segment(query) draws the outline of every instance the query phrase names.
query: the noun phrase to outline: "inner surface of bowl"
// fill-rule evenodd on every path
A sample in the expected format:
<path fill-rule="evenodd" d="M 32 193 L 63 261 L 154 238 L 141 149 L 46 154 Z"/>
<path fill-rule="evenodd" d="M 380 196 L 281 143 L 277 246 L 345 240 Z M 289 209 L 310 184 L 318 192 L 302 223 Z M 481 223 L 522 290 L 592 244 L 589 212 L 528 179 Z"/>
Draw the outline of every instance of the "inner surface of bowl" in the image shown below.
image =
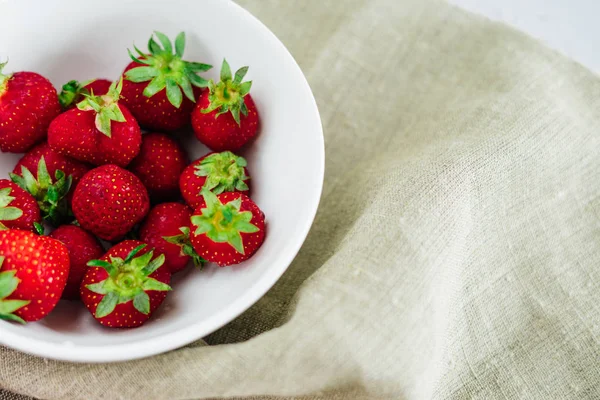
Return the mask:
<path fill-rule="evenodd" d="M 186 59 L 210 63 L 215 67 L 204 76 L 216 78 L 222 61 L 225 56 L 234 70 L 244 65 L 251 66 L 246 79 L 253 80 L 252 94 L 261 116 L 260 138 L 240 153 L 247 158 L 253 182 L 253 198 L 267 216 L 267 240 L 257 254 L 249 261 L 234 267 L 221 268 L 211 265 L 201 272 L 191 268 L 176 276 L 173 283 L 174 290 L 150 321 L 139 329 L 111 330 L 96 323 L 81 304 L 62 301 L 54 312 L 44 320 L 24 326 L 0 321 L 0 343 L 24 351 L 42 356 L 73 361 L 119 361 L 152 355 L 184 345 L 214 331 L 237 316 L 262 296 L 284 272 L 305 239 L 317 209 L 323 180 L 324 159 L 323 138 L 319 116 L 310 88 L 295 61 L 273 34 L 251 15 L 230 1 L 210 0 L 191 2 L 184 0 L 157 1 L 147 0 L 104 0 L 100 2 L 83 2 L 76 0 L 10 0 L 0 3 L 0 59 L 11 58 L 5 72 L 25 70 L 35 71 L 47 77 L 58 87 L 72 79 L 85 80 L 95 78 L 116 79 L 129 61 L 127 51 L 134 43 L 143 50 L 154 29 L 173 37 L 183 30 L 187 35 Z M 192 161 L 209 151 L 189 133 L 183 141 Z M 1 153 L 0 158 L 0 176 L 7 177 L 20 155 Z"/>

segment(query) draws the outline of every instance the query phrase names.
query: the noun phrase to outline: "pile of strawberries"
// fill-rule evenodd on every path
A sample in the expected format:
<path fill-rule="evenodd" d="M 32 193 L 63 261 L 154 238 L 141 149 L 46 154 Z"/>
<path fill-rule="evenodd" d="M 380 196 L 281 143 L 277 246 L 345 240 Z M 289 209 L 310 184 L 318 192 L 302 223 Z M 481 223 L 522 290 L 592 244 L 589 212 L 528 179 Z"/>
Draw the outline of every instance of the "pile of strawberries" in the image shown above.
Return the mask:
<path fill-rule="evenodd" d="M 258 132 L 259 118 L 256 107 L 249 93 L 252 83 L 243 81 L 249 67 L 232 72 L 227 62 L 223 61 L 219 82 L 209 81 L 199 75 L 213 67 L 206 64 L 184 60 L 185 34 L 180 32 L 174 43 L 162 33 L 156 31 L 149 40 L 147 52 L 128 53 L 133 60 L 115 82 L 99 79 L 81 84 L 75 81 L 66 83 L 60 95 L 47 79 L 33 72 L 1 73 L 6 64 L 0 64 L 0 148 L 2 152 L 24 153 L 8 179 L 0 179 L 0 319 L 22 322 L 41 320 L 53 310 L 60 299 L 81 300 L 96 320 L 104 326 L 126 328 L 139 326 L 149 319 L 171 290 L 171 276 L 185 268 L 191 261 L 201 268 L 206 261 L 226 266 L 246 261 L 259 249 L 265 239 L 265 216 L 250 197 L 250 179 L 246 160 L 234 153 L 252 141 Z M 182 134 L 191 124 L 196 138 L 213 151 L 192 163 L 172 133 Z"/>

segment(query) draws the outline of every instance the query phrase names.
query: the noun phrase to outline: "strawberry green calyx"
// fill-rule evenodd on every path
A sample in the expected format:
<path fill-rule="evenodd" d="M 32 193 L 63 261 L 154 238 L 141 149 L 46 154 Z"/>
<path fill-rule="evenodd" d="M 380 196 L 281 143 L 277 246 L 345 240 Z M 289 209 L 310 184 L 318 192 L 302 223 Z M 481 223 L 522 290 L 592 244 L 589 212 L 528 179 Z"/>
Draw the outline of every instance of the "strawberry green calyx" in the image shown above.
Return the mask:
<path fill-rule="evenodd" d="M 80 96 L 92 94 L 84 87 L 93 82 L 93 80 L 81 83 L 75 80 L 72 80 L 63 85 L 62 90 L 58 97 L 63 110 L 65 110 L 72 106 L 76 99 Z"/>
<path fill-rule="evenodd" d="M 11 300 L 5 299 L 15 291 L 20 281 L 16 276 L 16 271 L 12 270 L 0 272 L 0 319 L 4 320 L 17 322 L 25 324 L 25 320 L 14 314 L 14 312 L 30 303 L 30 301 L 22 300 Z M 4 261 L 4 257 L 0 256 L 0 268 Z"/>
<path fill-rule="evenodd" d="M 249 188 L 245 181 L 250 179 L 246 174 L 245 169 L 247 162 L 243 157 L 237 156 L 231 152 L 227 151 L 224 152 L 211 154 L 203 159 L 195 168 L 195 175 L 202 177 L 207 177 L 203 189 L 209 190 L 216 194 L 220 194 L 224 192 L 241 191 L 247 191 Z"/>
<path fill-rule="evenodd" d="M 165 88 L 167 97 L 171 104 L 177 108 L 181 106 L 183 98 L 182 93 L 192 102 L 196 102 L 193 87 L 207 87 L 208 81 L 197 74 L 207 71 L 213 67 L 207 64 L 186 61 L 182 59 L 184 53 L 186 38 L 184 32 L 179 33 L 175 40 L 174 46 L 166 35 L 160 32 L 154 32 L 148 43 L 149 54 L 144 53 L 134 46 L 135 50 L 138 54 L 137 58 L 130 50 L 129 54 L 132 60 L 142 66 L 130 69 L 125 74 L 126 79 L 134 83 L 149 82 L 143 93 L 145 97 L 151 97 Z M 160 46 L 154 39 L 155 34 L 160 44 Z"/>
<path fill-rule="evenodd" d="M 166 256 L 162 255 L 153 260 L 153 250 L 138 257 L 135 256 L 147 246 L 141 245 L 131 251 L 124 260 L 118 257 L 111 257 L 111 262 L 100 260 L 91 260 L 87 265 L 91 267 L 99 267 L 105 269 L 109 277 L 103 281 L 85 286 L 91 291 L 104 296 L 98 305 L 95 314 L 96 318 L 102 318 L 111 314 L 117 305 L 131 301 L 136 309 L 147 316 L 150 312 L 150 301 L 147 291 L 170 291 L 172 287 L 149 276 L 164 264 Z"/>
<path fill-rule="evenodd" d="M 181 227 L 180 230 L 183 234 L 166 237 L 168 236 L 162 237 L 166 242 L 177 245 L 181 247 L 181 255 L 191 257 L 196 267 L 202 268 L 206 262 L 202 257 L 197 254 L 190 241 L 190 227 Z"/>
<path fill-rule="evenodd" d="M 206 234 L 208 238 L 217 243 L 229 243 L 239 254 L 245 254 L 241 233 L 251 233 L 258 232 L 259 228 L 250 223 L 253 216 L 252 212 L 248 211 L 241 212 L 241 197 L 223 205 L 216 195 L 210 191 L 204 190 L 202 194 L 206 203 L 206 207 L 201 210 L 202 214 L 198 215 L 192 216 L 191 221 L 196 228 L 195 235 Z"/>
<path fill-rule="evenodd" d="M 84 111 L 94 111 L 96 114 L 95 125 L 98 130 L 107 136 L 111 138 L 111 121 L 120 122 L 126 122 L 125 118 L 118 105 L 123 83 L 121 79 L 112 83 L 106 95 L 98 96 L 82 93 L 85 99 L 77 104 L 77 109 Z"/>
<path fill-rule="evenodd" d="M 12 201 L 16 199 L 10 195 L 12 188 L 8 187 L 6 188 L 0 189 L 0 230 L 5 230 L 8 228 L 1 221 L 11 221 L 16 220 L 23 215 L 23 211 L 17 207 L 13 207 L 9 206 Z"/>
<path fill-rule="evenodd" d="M 21 176 L 13 173 L 9 174 L 13 182 L 32 195 L 37 202 L 44 219 L 55 226 L 59 226 L 69 218 L 71 214 L 66 197 L 70 190 L 72 185 L 72 176 L 67 176 L 61 171 L 56 171 L 54 179 L 49 174 L 44 157 L 42 157 L 38 164 L 37 178 L 25 167 L 21 165 Z"/>
<path fill-rule="evenodd" d="M 7 61 L 3 63 L 0 62 L 0 95 L 4 93 L 6 90 L 7 83 L 11 77 L 12 75 L 13 74 L 4 75 L 2 71 L 5 66 L 7 65 L 8 61 Z"/>
<path fill-rule="evenodd" d="M 220 75 L 220 82 L 215 83 L 211 80 L 208 86 L 210 91 L 208 108 L 202 110 L 202 113 L 209 113 L 215 110 L 219 110 L 215 117 L 230 111 L 238 126 L 241 124 L 240 117 L 240 113 L 247 117 L 248 110 L 243 98 L 249 93 L 252 85 L 252 81 L 242 82 L 249 68 L 245 66 L 236 71 L 235 76 L 232 77 L 232 73 L 229 65 L 224 58 Z"/>

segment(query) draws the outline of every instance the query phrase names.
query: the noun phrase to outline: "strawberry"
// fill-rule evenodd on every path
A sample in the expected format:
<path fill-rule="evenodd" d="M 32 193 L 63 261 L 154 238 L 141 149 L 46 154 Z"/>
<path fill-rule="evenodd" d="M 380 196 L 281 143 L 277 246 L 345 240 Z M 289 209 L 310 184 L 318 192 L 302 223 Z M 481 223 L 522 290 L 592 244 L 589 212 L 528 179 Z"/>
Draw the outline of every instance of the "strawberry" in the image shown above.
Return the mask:
<path fill-rule="evenodd" d="M 141 141 L 141 131 L 136 121 L 126 107 L 119 102 L 122 85 L 122 80 L 112 84 L 108 94 L 103 96 L 84 95 L 85 99 L 76 105 L 77 107 L 67 111 L 57 117 L 50 125 L 48 133 L 48 141 L 52 150 L 69 157 L 96 165 L 115 164 L 123 167 L 129 164 L 139 152 Z"/>
<path fill-rule="evenodd" d="M 228 192 L 218 195 L 206 190 L 203 192 L 204 202 L 196 210 L 191 219 L 191 227 L 190 240 L 197 253 L 209 262 L 214 262 L 221 266 L 226 266 L 239 263 L 248 259 L 257 251 L 264 241 L 265 237 L 265 221 L 264 214 L 259 208 L 249 197 L 242 193 Z"/>
<path fill-rule="evenodd" d="M 46 137 L 48 127 L 51 122 L 61 111 L 57 93 L 50 81 L 38 74 L 31 72 L 18 72 L 13 74 L 3 75 L 2 70 L 6 63 L 0 63 L 0 150 L 4 152 L 20 153 L 25 152 Z"/>
<path fill-rule="evenodd" d="M 249 93 L 252 82 L 241 82 L 248 71 L 248 67 L 243 67 L 238 70 L 233 78 L 229 64 L 224 59 L 221 71 L 221 81 L 216 84 L 211 80 L 209 84 L 209 90 L 202 93 L 192 114 L 192 126 L 198 140 L 214 151 L 236 151 L 256 136 L 259 124 L 259 116 L 254 102 Z"/>
<path fill-rule="evenodd" d="M 236 155 L 228 151 L 218 153 L 211 153 L 190 164 L 182 173 L 179 180 L 180 191 L 185 200 L 191 207 L 195 209 L 203 202 L 202 193 L 203 188 L 209 190 L 216 194 L 220 194 L 224 192 L 238 192 L 249 193 L 249 179 L 246 160 L 242 157 Z"/>
<path fill-rule="evenodd" d="M 64 291 L 62 297 L 68 299 L 79 299 L 80 285 L 87 268 L 87 263 L 91 260 L 100 258 L 103 254 L 104 250 L 99 242 L 93 235 L 79 227 L 74 225 L 61 225 L 48 236 L 57 240 L 64 244 L 68 252 L 70 261 L 70 270 L 66 286 Z"/>
<path fill-rule="evenodd" d="M 64 85 L 63 85 L 61 93 L 59 95 L 59 100 L 62 107 L 65 110 L 72 108 L 77 103 L 85 99 L 85 95 L 92 94 L 98 96 L 106 95 L 108 92 L 112 83 L 111 81 L 104 79 L 97 79 L 82 83 L 75 80 L 70 81 Z"/>
<path fill-rule="evenodd" d="M 187 155 L 176 140 L 164 134 L 158 133 L 151 133 L 143 136 L 141 149 L 138 155 L 129 166 L 129 170 L 138 176 L 147 189 L 151 198 L 160 200 L 177 198 L 179 192 L 178 182 L 175 177 L 179 177 L 187 165 L 188 161 Z"/>
<path fill-rule="evenodd" d="M 109 241 L 114 241 L 123 237 L 138 223 L 145 217 L 149 210 L 149 200 L 147 192 L 141 181 L 134 174 L 115 165 L 105 165 L 92 170 L 84 176 L 77 187 L 73 196 L 72 206 L 73 212 L 81 227 L 91 232 L 100 238 Z"/>
<path fill-rule="evenodd" d="M 148 250 L 147 245 L 142 242 L 133 240 L 127 240 L 113 247 L 100 260 L 93 260 L 88 263 L 88 268 L 82 281 L 80 292 L 82 301 L 98 322 L 103 325 L 114 328 L 130 328 L 140 326 L 149 319 L 151 315 L 162 303 L 171 289 L 169 285 L 171 276 L 169 269 L 164 266 L 165 256 L 161 255 L 155 256 L 153 250 Z"/>
<path fill-rule="evenodd" d="M 124 103 L 142 126 L 148 129 L 170 132 L 181 128 L 189 124 L 191 114 L 200 88 L 206 87 L 208 82 L 197 74 L 209 70 L 212 66 L 205 64 L 182 60 L 185 46 L 185 33 L 181 32 L 176 38 L 174 47 L 167 36 L 159 32 L 154 32 L 161 46 L 151 37 L 148 44 L 149 50 L 148 55 L 142 52 L 134 46 L 138 56 L 134 56 L 130 51 L 129 54 L 133 61 L 126 68 L 123 74 L 124 82 L 122 95 Z"/>
<path fill-rule="evenodd" d="M 0 318 L 19 322 L 28 321 L 36 321 L 43 318 L 54 309 L 62 294 L 66 284 L 69 273 L 70 263 L 67 250 L 63 244 L 51 238 L 20 230 L 5 230 L 0 232 L 0 306 Z"/>
<path fill-rule="evenodd" d="M 37 172 L 41 159 L 44 158 L 49 176 L 56 176 L 56 171 L 61 171 L 67 176 L 71 176 L 72 180 L 71 194 L 79 181 L 91 168 L 86 164 L 71 158 L 62 155 L 52 150 L 47 142 L 43 142 L 32 149 L 21 158 L 13 169 L 13 173 L 17 175 L 21 175 L 22 167 L 27 168 L 37 179 Z"/>
<path fill-rule="evenodd" d="M 33 197 L 14 183 L 6 179 L 0 179 L 0 231 L 8 229 L 16 229 L 39 232 L 43 229 L 39 223 L 41 219 L 39 206 Z"/>
<path fill-rule="evenodd" d="M 36 171 L 36 176 L 25 166 L 21 165 L 21 175 L 11 173 L 10 176 L 14 183 L 33 196 L 37 203 L 40 209 L 42 218 L 56 227 L 71 217 L 67 199 L 72 183 L 72 177 L 65 175 L 63 171 L 55 170 L 55 176 L 54 180 L 48 171 L 44 156 L 42 156 L 39 161 Z"/>
<path fill-rule="evenodd" d="M 166 259 L 165 264 L 173 274 L 185 268 L 191 258 L 197 266 L 202 266 L 204 261 L 194 250 L 189 240 L 189 231 L 190 219 L 192 212 L 187 206 L 179 203 L 162 203 L 151 209 L 140 230 L 140 239 L 154 248 L 158 252 L 165 255 Z"/>

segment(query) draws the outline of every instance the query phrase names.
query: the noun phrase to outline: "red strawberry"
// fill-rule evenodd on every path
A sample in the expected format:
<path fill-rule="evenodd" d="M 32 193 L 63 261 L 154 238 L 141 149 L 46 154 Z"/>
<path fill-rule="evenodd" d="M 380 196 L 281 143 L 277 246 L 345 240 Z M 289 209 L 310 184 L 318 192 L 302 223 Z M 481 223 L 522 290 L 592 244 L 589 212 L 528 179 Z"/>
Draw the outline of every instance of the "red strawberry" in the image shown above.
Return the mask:
<path fill-rule="evenodd" d="M 25 166 L 37 179 L 37 172 L 41 158 L 44 157 L 48 172 L 50 176 L 56 176 L 56 171 L 61 171 L 67 176 L 72 176 L 72 185 L 71 192 L 73 192 L 75 187 L 79 181 L 90 169 L 88 165 L 68 157 L 66 157 L 52 150 L 47 142 L 43 142 L 32 149 L 22 157 L 13 169 L 13 173 L 17 175 L 21 175 L 21 168 Z"/>
<path fill-rule="evenodd" d="M 163 203 L 154 207 L 149 213 L 140 230 L 140 239 L 154 248 L 158 252 L 165 255 L 166 259 L 165 264 L 173 274 L 185 268 L 191 258 L 197 266 L 201 266 L 205 262 L 194 250 L 189 240 L 189 232 L 190 218 L 193 212 L 186 206 L 179 203 Z"/>
<path fill-rule="evenodd" d="M 138 223 L 145 217 L 149 210 L 149 200 L 147 192 L 141 181 L 134 174 L 115 165 L 106 165 L 92 170 L 83 177 L 76 189 L 73 197 L 72 206 L 73 212 L 81 227 L 91 232 L 100 238 L 109 241 L 121 239 Z"/>
<path fill-rule="evenodd" d="M 264 241 L 265 235 L 265 223 L 264 214 L 254 202 L 246 194 L 229 192 L 218 195 L 206 190 L 202 193 L 205 200 L 196 210 L 191 219 L 191 230 L 190 237 L 192 245 L 198 254 L 208 261 L 216 263 L 221 266 L 226 266 L 239 263 L 248 259 L 258 250 Z"/>
<path fill-rule="evenodd" d="M 59 241 L 64 244 L 68 252 L 70 261 L 70 271 L 68 277 L 67 284 L 63 293 L 62 297 L 68 299 L 79 299 L 80 285 L 87 268 L 87 263 L 91 260 L 100 258 L 103 254 L 104 250 L 97 239 L 93 235 L 79 227 L 74 225 L 62 225 L 52 232 L 49 236 Z"/>
<path fill-rule="evenodd" d="M 66 110 L 71 108 L 84 99 L 86 95 L 92 94 L 98 96 L 106 95 L 108 92 L 112 83 L 111 81 L 104 79 L 97 79 L 82 83 L 75 80 L 70 81 L 63 86 L 58 98 L 63 109 Z"/>
<path fill-rule="evenodd" d="M 63 244 L 51 238 L 20 230 L 6 230 L 0 232 L 0 306 L 0 319 L 6 319 L 20 322 L 27 321 L 36 321 L 44 317 L 53 310 L 62 295 L 69 274 L 70 264 L 67 250 Z"/>
<path fill-rule="evenodd" d="M 190 164 L 182 173 L 179 180 L 180 190 L 186 202 L 194 209 L 203 203 L 202 190 L 206 189 L 218 194 L 225 192 L 240 192 L 249 193 L 249 179 L 246 160 L 242 157 L 236 155 L 227 151 L 220 153 L 211 153 Z"/>
<path fill-rule="evenodd" d="M 28 150 L 46 137 L 48 127 L 51 122 L 61 111 L 56 90 L 48 80 L 41 75 L 31 72 L 19 72 L 7 75 L 2 75 L 2 70 L 6 63 L 0 63 L 0 150 L 4 152 L 22 153 Z"/>
<path fill-rule="evenodd" d="M 48 142 L 53 150 L 63 155 L 96 165 L 113 164 L 124 166 L 128 165 L 139 152 L 141 141 L 141 131 L 136 121 L 124 105 L 119 103 L 119 98 L 122 86 L 122 80 L 112 85 L 107 95 L 101 96 L 85 95 L 85 100 L 77 104 L 76 108 L 66 111 L 51 122 L 48 133 Z"/>
<path fill-rule="evenodd" d="M 200 88 L 207 86 L 207 81 L 199 76 L 198 72 L 204 72 L 213 67 L 209 65 L 182 60 L 185 44 L 185 33 L 181 33 L 176 37 L 174 49 L 172 44 L 167 36 L 159 32 L 154 32 L 161 45 L 151 37 L 149 43 L 149 54 L 145 54 L 135 47 L 138 57 L 129 52 L 133 62 L 128 65 L 123 74 L 124 82 L 122 95 L 124 104 L 128 107 L 141 126 L 151 130 L 172 131 L 179 129 L 189 124 L 192 111 Z"/>
<path fill-rule="evenodd" d="M 249 94 L 252 82 L 241 82 L 248 71 L 248 67 L 243 67 L 238 70 L 233 78 L 229 64 L 224 59 L 221 71 L 221 81 L 216 84 L 211 80 L 209 84 L 209 90 L 202 93 L 192 114 L 192 126 L 198 140 L 214 151 L 237 151 L 257 135 L 259 123 L 259 116 L 254 102 Z"/>
<path fill-rule="evenodd" d="M 102 325 L 114 328 L 130 328 L 142 325 L 160 305 L 166 297 L 167 291 L 171 290 L 169 285 L 171 276 L 169 269 L 163 266 L 165 259 L 165 255 L 154 256 L 153 251 L 148 249 L 143 242 L 132 240 L 127 240 L 110 249 L 101 259 L 91 261 L 81 284 L 81 299 L 97 321 Z"/>
<path fill-rule="evenodd" d="M 178 196 L 179 190 L 177 179 L 173 178 L 180 176 L 182 172 L 186 167 L 188 162 L 187 156 L 177 141 L 167 135 L 159 133 L 146 134 L 142 138 L 142 144 L 140 152 L 130 165 L 128 169 L 138 176 L 147 189 L 151 198 L 161 200 L 174 198 Z"/>
<path fill-rule="evenodd" d="M 0 231 L 7 229 L 19 229 L 34 232 L 42 229 L 39 223 L 41 219 L 39 206 L 33 197 L 14 183 L 6 179 L 0 179 Z"/>
<path fill-rule="evenodd" d="M 33 170 L 35 175 L 25 166 L 21 166 L 21 175 L 11 173 L 10 176 L 14 183 L 15 183 L 34 197 L 40 209 L 42 218 L 55 226 L 65 222 L 70 218 L 70 213 L 67 196 L 70 192 L 72 184 L 72 177 L 65 175 L 63 171 L 55 170 L 54 179 L 50 174 L 46 165 L 45 159 L 42 155 L 37 167 Z"/>

